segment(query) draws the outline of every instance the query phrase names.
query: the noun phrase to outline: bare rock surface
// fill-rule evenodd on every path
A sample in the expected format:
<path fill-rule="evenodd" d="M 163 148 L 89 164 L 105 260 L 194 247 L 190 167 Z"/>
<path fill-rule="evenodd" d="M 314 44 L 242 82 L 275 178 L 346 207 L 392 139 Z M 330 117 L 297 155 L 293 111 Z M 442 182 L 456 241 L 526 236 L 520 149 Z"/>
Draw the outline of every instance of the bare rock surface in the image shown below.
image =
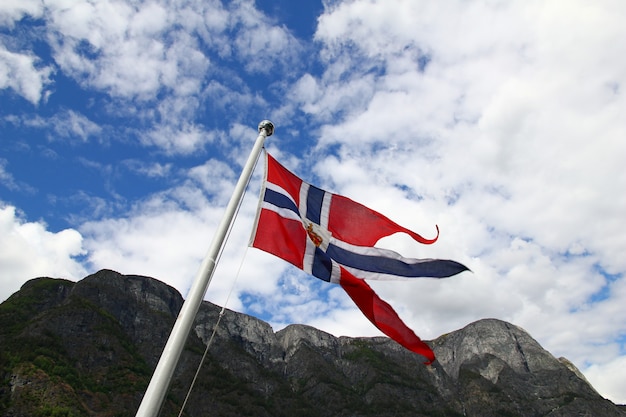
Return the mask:
<path fill-rule="evenodd" d="M 206 360 L 184 412 L 188 416 L 477 416 L 581 416 L 616 417 L 626 415 L 623 408 L 602 398 L 568 359 L 555 357 L 521 328 L 498 319 L 484 319 L 430 341 L 438 360 L 426 367 L 423 359 L 384 337 L 364 338 L 337 337 L 309 326 L 291 325 L 277 332 L 262 320 L 203 302 L 182 355 L 162 411 L 161 416 L 177 415 L 205 349 L 215 330 Z M 38 278 L 28 282 L 0 306 L 0 416 L 134 416 L 184 299 L 176 290 L 152 278 L 102 270 L 76 283 L 62 279 Z"/>

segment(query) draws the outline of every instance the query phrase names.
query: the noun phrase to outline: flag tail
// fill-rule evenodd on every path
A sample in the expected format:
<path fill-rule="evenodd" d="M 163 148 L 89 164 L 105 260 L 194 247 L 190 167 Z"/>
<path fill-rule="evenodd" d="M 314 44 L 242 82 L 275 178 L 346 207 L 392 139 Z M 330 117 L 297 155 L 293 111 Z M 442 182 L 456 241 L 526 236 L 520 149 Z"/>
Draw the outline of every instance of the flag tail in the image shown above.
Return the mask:
<path fill-rule="evenodd" d="M 404 323 L 390 305 L 379 297 L 365 281 L 357 278 L 342 268 L 341 279 L 340 284 L 357 306 L 370 321 L 380 330 L 385 334 L 398 343 L 409 350 L 422 356 L 428 360 L 424 363 L 427 365 L 431 364 L 435 359 L 434 351 L 425 343 L 408 327 Z"/>
<path fill-rule="evenodd" d="M 328 229 L 339 239 L 354 245 L 363 246 L 374 246 L 379 239 L 397 233 L 406 233 L 413 239 L 418 242 L 424 244 L 433 244 L 438 240 L 439 234 L 439 229 L 436 225 L 436 236 L 433 238 L 426 238 L 394 222 L 382 214 L 367 207 L 344 196 L 333 194 L 330 206 L 331 213 L 342 213 L 343 215 L 329 217 Z"/>

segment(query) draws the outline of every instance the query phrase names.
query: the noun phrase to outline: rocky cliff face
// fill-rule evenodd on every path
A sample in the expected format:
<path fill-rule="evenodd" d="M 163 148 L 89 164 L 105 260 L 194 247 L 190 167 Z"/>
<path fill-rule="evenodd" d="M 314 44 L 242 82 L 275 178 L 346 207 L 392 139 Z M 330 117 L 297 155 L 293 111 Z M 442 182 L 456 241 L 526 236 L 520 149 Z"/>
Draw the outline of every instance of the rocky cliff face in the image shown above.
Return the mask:
<path fill-rule="evenodd" d="M 423 359 L 386 338 L 338 338 L 309 326 L 293 325 L 275 333 L 268 324 L 256 318 L 225 310 L 203 368 L 184 415 L 259 416 L 620 416 L 626 413 L 597 394 L 568 361 L 555 358 L 519 327 L 494 319 L 482 320 L 430 342 L 438 359 L 432 366 L 423 366 Z M 177 290 L 148 277 L 126 276 L 105 269 L 78 282 L 45 278 L 32 280 L 0 306 L 0 414 L 6 416 L 93 416 L 134 415 L 183 301 Z M 205 301 L 198 314 L 161 415 L 177 415 L 221 309 Z"/>

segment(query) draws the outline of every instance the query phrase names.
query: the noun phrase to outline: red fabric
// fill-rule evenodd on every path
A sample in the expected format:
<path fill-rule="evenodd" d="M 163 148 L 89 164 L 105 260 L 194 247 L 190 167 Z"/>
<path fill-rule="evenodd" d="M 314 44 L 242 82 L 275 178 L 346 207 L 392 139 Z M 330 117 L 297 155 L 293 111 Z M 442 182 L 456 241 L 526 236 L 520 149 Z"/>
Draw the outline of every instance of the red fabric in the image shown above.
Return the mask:
<path fill-rule="evenodd" d="M 333 193 L 331 201 L 328 230 L 338 239 L 358 246 L 373 246 L 381 238 L 397 232 L 404 232 L 420 243 L 426 244 L 435 243 L 439 234 L 433 239 L 427 239 L 397 224 L 386 217 L 348 198 Z M 429 365 L 435 358 L 433 351 L 409 328 L 404 323 L 390 305 L 379 297 L 365 281 L 354 276 L 341 267 L 340 284 L 363 313 L 378 329 L 407 349 L 426 358 Z M 309 238 L 302 221 L 282 217 L 273 210 L 261 209 L 258 215 L 256 232 L 253 238 L 252 246 L 275 255 L 303 270 L 306 243 Z M 278 186 L 285 190 L 299 207 L 300 189 L 303 181 L 281 165 L 271 155 L 267 154 L 267 182 Z"/>
<path fill-rule="evenodd" d="M 436 226 L 436 236 L 432 239 L 428 239 L 394 222 L 382 214 L 348 198 L 337 194 L 332 194 L 329 217 L 328 230 L 338 239 L 351 244 L 361 246 L 374 246 L 377 241 L 382 238 L 398 232 L 406 233 L 419 243 L 426 244 L 433 244 L 438 238 L 439 230 Z M 303 181 L 280 164 L 267 152 L 267 182 L 281 186 L 294 200 L 299 207 L 300 188 Z"/>
<path fill-rule="evenodd" d="M 437 236 L 433 239 L 427 239 L 414 232 L 399 225 L 383 215 L 371 209 L 344 196 L 333 194 L 330 207 L 330 212 L 328 229 L 334 236 L 343 241 L 360 246 L 374 246 L 377 241 L 383 237 L 399 232 L 403 232 L 409 235 L 415 240 L 423 244 L 432 244 L 437 240 L 439 232 L 437 227 Z M 336 213 L 341 213 L 341 215 L 332 215 Z"/>
<path fill-rule="evenodd" d="M 275 212 L 270 210 L 261 210 L 258 222 L 258 228 L 252 246 L 275 255 L 301 269 L 303 269 L 303 260 L 307 236 L 306 231 L 303 227 L 301 222 L 284 218 Z"/>
<path fill-rule="evenodd" d="M 303 181 L 280 164 L 268 153 L 266 153 L 267 159 L 267 182 L 281 186 L 294 200 L 296 205 L 299 206 L 300 191 L 301 185 Z"/>
<path fill-rule="evenodd" d="M 426 365 L 431 364 L 435 359 L 435 355 L 431 348 L 418 337 L 400 318 L 390 305 L 379 297 L 365 281 L 355 277 L 342 268 L 341 271 L 341 280 L 340 284 L 361 311 L 378 329 L 405 348 L 426 358 Z"/>

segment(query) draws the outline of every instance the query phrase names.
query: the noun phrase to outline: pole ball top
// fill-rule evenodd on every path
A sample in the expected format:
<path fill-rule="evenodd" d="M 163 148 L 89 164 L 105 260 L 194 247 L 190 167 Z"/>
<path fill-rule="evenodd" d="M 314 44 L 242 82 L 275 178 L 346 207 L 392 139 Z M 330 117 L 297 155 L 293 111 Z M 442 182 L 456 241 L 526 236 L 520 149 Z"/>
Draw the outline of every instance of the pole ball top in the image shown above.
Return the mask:
<path fill-rule="evenodd" d="M 265 129 L 266 135 L 266 136 L 270 136 L 273 134 L 274 130 L 274 126 L 272 122 L 268 120 L 264 120 L 259 123 L 258 128 L 259 132 L 260 132 Z"/>

